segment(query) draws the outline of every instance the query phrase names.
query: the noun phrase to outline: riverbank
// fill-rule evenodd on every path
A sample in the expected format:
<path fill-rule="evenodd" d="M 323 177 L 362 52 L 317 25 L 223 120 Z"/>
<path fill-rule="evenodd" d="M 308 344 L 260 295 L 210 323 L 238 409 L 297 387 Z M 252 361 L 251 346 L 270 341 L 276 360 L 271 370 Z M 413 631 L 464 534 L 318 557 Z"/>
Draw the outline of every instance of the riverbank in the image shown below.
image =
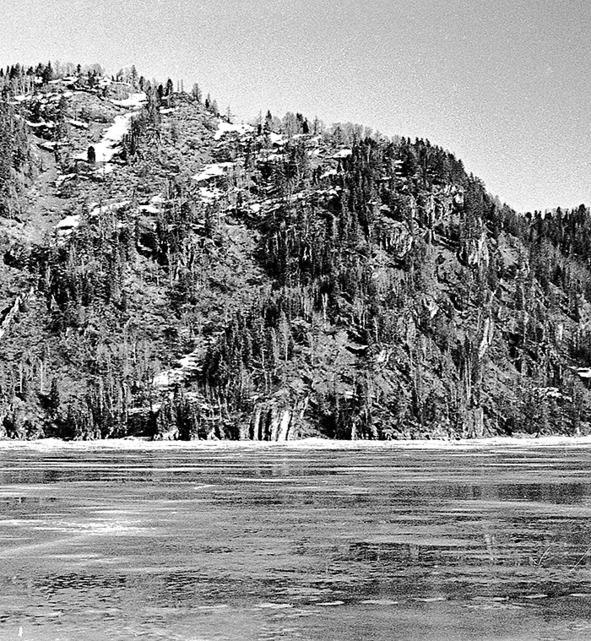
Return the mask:
<path fill-rule="evenodd" d="M 533 437 L 524 435 L 512 437 L 496 437 L 477 439 L 437 440 L 393 440 L 389 441 L 363 440 L 350 441 L 313 438 L 278 442 L 258 441 L 204 440 L 185 441 L 163 440 L 156 441 L 145 438 L 132 437 L 120 439 L 112 439 L 81 441 L 66 441 L 57 439 L 19 440 L 0 440 L 0 451 L 21 448 L 43 450 L 62 449 L 79 450 L 104 449 L 127 450 L 168 450 L 172 449 L 191 450 L 233 449 L 240 450 L 287 450 L 310 449 L 318 450 L 401 449 L 431 449 L 435 450 L 482 449 L 493 447 L 591 447 L 591 436 L 568 437 L 564 436 L 553 436 Z"/>

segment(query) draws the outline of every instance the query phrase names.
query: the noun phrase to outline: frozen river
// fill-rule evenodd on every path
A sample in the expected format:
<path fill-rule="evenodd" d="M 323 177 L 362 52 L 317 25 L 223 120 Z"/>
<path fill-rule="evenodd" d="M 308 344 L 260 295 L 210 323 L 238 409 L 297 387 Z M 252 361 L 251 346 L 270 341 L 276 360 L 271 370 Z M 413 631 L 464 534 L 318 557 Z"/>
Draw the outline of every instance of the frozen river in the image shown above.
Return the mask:
<path fill-rule="evenodd" d="M 290 639 L 341 641 L 532 639 L 589 640 L 591 629 L 591 444 L 521 445 L 435 448 L 381 447 L 322 449 L 295 447 L 155 447 L 139 444 L 120 449 L 106 447 L 13 445 L 0 447 L 0 638 L 50 641 L 132 639 L 219 641 Z"/>

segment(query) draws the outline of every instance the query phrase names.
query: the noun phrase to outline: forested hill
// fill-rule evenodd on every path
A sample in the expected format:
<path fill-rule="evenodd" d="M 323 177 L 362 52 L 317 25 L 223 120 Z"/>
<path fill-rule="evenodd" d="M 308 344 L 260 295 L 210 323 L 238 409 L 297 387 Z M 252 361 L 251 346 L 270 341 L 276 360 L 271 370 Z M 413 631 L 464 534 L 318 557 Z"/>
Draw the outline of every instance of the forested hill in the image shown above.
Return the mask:
<path fill-rule="evenodd" d="M 139 435 L 167 438 L 284 440 L 313 435 L 345 439 L 452 438 L 515 434 L 577 434 L 589 432 L 591 360 L 591 216 L 588 208 L 522 216 L 493 198 L 452 154 L 424 140 L 389 139 L 356 125 L 325 126 L 300 114 L 270 115 L 246 126 L 219 115 L 216 103 L 196 86 L 188 94 L 172 83 L 151 84 L 131 68 L 107 78 L 99 67 L 39 65 L 35 69 L 14 65 L 0 74 L 0 437 L 100 438 Z"/>

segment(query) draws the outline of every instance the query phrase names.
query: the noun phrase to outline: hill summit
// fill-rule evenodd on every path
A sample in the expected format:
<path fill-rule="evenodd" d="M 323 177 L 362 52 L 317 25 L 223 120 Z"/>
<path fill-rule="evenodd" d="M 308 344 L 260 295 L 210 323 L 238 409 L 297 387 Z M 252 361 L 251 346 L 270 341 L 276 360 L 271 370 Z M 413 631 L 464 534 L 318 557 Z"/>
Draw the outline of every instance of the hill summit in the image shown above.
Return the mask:
<path fill-rule="evenodd" d="M 97 67 L 39 65 L 33 69 L 15 65 L 0 73 L 0 437 L 102 438 L 141 435 L 157 438 L 286 440 L 310 435 L 344 439 L 454 438 L 512 434 L 589 433 L 591 358 L 591 217 L 588 208 L 521 215 L 491 196 L 454 155 L 426 140 L 387 138 L 355 124 L 325 126 L 298 113 L 240 124 L 220 115 L 216 103 L 195 85 L 190 93 L 144 80 L 133 67 L 108 77 Z"/>

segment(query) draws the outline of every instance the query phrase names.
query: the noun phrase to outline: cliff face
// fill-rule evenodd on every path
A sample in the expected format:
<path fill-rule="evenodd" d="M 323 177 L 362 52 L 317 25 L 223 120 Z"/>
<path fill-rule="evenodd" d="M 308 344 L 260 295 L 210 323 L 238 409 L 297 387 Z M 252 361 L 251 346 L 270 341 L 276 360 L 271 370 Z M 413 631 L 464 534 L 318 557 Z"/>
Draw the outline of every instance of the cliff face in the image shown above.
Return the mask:
<path fill-rule="evenodd" d="M 573 434 L 588 431 L 591 312 L 589 259 L 591 218 L 587 209 L 523 217 L 493 199 L 453 155 L 425 141 L 388 140 L 348 124 L 325 130 L 299 114 L 267 119 L 252 126 L 229 123 L 198 97 L 148 85 L 134 76 L 115 79 L 80 72 L 54 79 L 21 71 L 4 77 L 0 146 L 0 304 L 0 435 L 13 438 L 48 436 L 87 438 L 141 434 L 174 438 L 229 438 L 277 440 L 315 434 L 338 438 L 456 438 L 520 432 Z"/>

